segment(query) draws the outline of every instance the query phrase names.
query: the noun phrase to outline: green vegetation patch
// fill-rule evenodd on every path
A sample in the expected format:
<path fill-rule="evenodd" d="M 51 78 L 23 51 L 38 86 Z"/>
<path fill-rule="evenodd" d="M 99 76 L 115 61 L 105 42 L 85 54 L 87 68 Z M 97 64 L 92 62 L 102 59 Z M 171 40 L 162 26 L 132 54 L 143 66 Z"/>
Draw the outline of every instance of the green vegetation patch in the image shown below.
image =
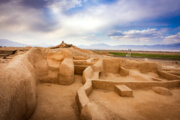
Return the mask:
<path fill-rule="evenodd" d="M 149 58 L 153 58 L 168 59 L 173 59 L 180 60 L 180 55 L 172 55 L 158 54 L 153 54 L 139 53 L 131 53 L 131 57 L 136 57 Z M 125 56 L 129 53 L 124 53 L 114 52 L 110 52 L 108 53 L 116 56 L 127 57 Z"/>

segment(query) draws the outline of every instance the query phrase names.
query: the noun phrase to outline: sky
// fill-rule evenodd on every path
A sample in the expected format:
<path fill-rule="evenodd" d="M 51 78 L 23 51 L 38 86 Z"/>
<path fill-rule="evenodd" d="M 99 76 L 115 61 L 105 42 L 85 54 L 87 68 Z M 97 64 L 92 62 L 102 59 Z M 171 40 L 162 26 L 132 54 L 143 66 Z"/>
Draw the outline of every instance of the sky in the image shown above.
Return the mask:
<path fill-rule="evenodd" d="M 0 0 L 0 39 L 5 39 L 21 43 L 28 45 L 47 46 L 51 46 L 59 44 L 63 41 L 77 46 L 81 45 L 102 44 L 100 43 L 111 45 L 142 45 L 165 44 L 171 44 L 180 43 L 180 0 Z"/>

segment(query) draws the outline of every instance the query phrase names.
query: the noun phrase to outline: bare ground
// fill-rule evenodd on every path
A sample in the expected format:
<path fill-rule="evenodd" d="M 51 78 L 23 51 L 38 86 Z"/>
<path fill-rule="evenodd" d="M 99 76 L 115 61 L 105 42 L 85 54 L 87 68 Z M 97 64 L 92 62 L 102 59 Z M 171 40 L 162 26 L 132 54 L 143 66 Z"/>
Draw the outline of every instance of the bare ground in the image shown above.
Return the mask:
<path fill-rule="evenodd" d="M 116 116 L 120 116 L 121 117 L 116 117 L 116 120 L 179 120 L 180 118 L 180 98 L 179 93 L 180 95 L 180 89 L 175 89 L 170 91 L 173 93 L 173 96 L 165 96 L 157 94 L 151 90 L 138 90 L 134 91 L 134 97 L 120 97 L 119 95 L 112 91 L 98 90 L 94 90 L 92 94 L 90 96 L 90 100 L 93 101 L 101 106 L 104 106 L 108 112 L 109 111 L 113 112 Z M 107 111 L 107 114 L 112 115 L 108 113 Z"/>
<path fill-rule="evenodd" d="M 134 91 L 134 98 L 127 98 L 118 96 L 115 92 L 102 90 L 94 90 L 90 96 L 90 100 L 100 105 L 102 110 L 106 112 L 109 116 L 115 116 L 108 118 L 113 118 L 117 120 L 180 120 L 180 89 L 171 90 L 174 96 L 163 96 L 153 92 L 152 90 L 138 90 Z M 38 99 L 37 107 L 30 120 L 79 120 L 79 114 L 76 103 L 75 98 L 76 92 L 80 86 L 82 86 L 81 82 L 82 78 L 81 76 L 75 75 L 75 82 L 71 85 L 66 86 L 62 85 L 53 84 L 47 83 L 37 85 Z M 153 73 L 145 74 L 141 74 L 138 70 L 133 70 L 130 72 L 130 76 L 126 77 L 120 77 L 119 75 L 111 74 L 105 75 L 100 78 L 109 80 L 110 79 L 121 80 L 128 81 L 126 80 L 135 81 L 133 80 L 139 81 L 143 81 L 147 80 L 151 81 L 148 76 L 154 77 L 158 77 Z M 162 65 L 164 70 L 172 72 L 177 71 L 178 75 L 180 72 L 180 61 L 169 60 L 135 59 L 140 62 L 146 60 L 155 62 Z M 5 67 L 8 63 L 15 55 L 9 56 L 6 59 L 0 58 L 0 68 Z"/>
<path fill-rule="evenodd" d="M 68 85 L 61 85 L 46 83 L 38 85 L 37 89 L 38 93 L 38 98 L 37 107 L 34 114 L 33 115 L 30 120 L 78 120 L 79 118 L 79 114 L 77 106 L 75 101 L 75 97 L 77 89 L 82 85 L 81 82 L 81 76 L 75 75 L 75 81 L 73 84 L 66 86 Z"/>
<path fill-rule="evenodd" d="M 105 80 L 109 80 L 124 81 L 128 82 L 131 81 L 153 81 L 152 77 L 153 78 L 159 78 L 157 74 L 153 73 L 150 73 L 144 74 L 137 70 L 133 69 L 132 68 L 129 72 L 129 75 L 127 76 L 121 76 L 120 74 L 106 73 L 101 75 L 100 78 L 100 79 Z"/>

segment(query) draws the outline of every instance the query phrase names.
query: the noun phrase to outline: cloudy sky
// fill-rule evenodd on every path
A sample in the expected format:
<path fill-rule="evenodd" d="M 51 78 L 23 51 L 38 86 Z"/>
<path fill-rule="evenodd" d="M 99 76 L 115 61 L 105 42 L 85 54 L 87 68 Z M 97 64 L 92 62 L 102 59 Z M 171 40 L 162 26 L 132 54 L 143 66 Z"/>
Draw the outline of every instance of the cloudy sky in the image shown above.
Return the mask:
<path fill-rule="evenodd" d="M 84 45 L 97 44 L 102 43 L 112 45 L 142 45 L 161 44 L 165 44 L 180 43 L 180 0 L 0 0 L 0 39 L 5 39 L 30 45 L 56 45 L 63 41 L 77 45 Z"/>

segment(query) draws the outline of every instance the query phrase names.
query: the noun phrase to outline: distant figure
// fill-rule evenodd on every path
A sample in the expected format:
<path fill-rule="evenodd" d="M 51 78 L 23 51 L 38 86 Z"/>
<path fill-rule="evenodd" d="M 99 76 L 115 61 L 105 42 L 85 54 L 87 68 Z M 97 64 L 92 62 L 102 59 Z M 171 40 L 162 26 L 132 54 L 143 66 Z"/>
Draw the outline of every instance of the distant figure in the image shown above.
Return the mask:
<path fill-rule="evenodd" d="M 127 52 L 126 57 L 131 57 L 131 49 L 128 49 L 128 54 Z"/>

